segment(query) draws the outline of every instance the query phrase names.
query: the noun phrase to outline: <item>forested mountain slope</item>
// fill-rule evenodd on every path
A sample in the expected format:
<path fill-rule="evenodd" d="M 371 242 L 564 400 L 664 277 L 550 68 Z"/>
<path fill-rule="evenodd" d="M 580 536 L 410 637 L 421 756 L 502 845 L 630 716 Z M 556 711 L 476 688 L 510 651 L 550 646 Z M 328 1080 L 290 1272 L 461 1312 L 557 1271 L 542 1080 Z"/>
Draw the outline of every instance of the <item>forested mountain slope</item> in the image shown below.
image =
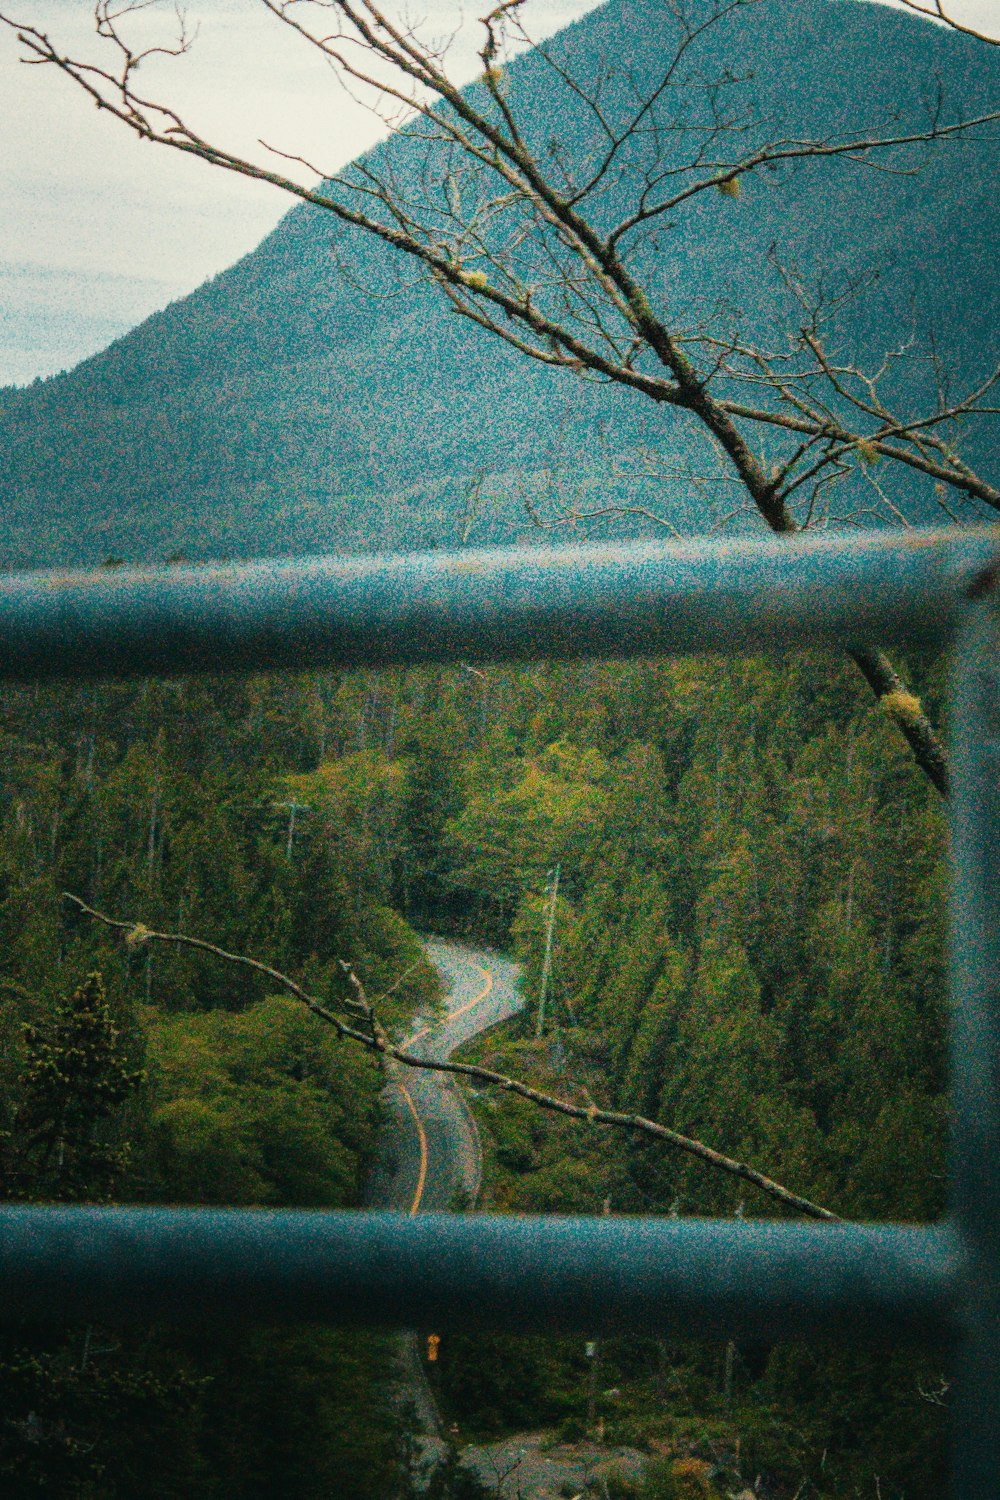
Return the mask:
<path fill-rule="evenodd" d="M 450 314 L 444 301 L 382 247 L 346 232 L 318 210 L 298 207 L 252 255 L 66 375 L 0 394 L 0 565 L 15 566 L 165 558 L 179 550 L 191 558 L 509 540 L 534 533 L 524 511 L 523 486 L 540 492 L 553 468 L 588 494 L 657 504 L 687 530 L 703 529 L 709 519 L 699 502 L 634 461 L 645 444 L 700 458 L 686 430 L 647 401 L 530 363 Z M 992 127 L 874 169 L 853 162 L 795 163 L 752 177 L 735 201 L 714 192 L 683 207 L 645 252 L 655 288 L 688 325 L 733 307 L 759 335 L 796 317 L 772 256 L 806 277 L 821 273 L 832 292 L 878 272 L 880 278 L 838 312 L 843 343 L 876 363 L 887 349 L 932 336 L 956 389 L 983 373 L 987 332 L 1000 321 L 993 258 L 998 233 L 994 172 L 997 137 Z M 944 119 L 978 112 L 997 91 L 1000 59 L 971 41 L 896 11 L 854 0 L 760 0 L 705 36 L 692 63 L 692 79 L 731 69 L 726 109 L 758 116 L 754 139 L 905 130 L 925 124 L 940 92 Z M 562 34 L 552 47 L 579 78 L 604 70 L 607 107 L 644 88 L 671 43 L 669 8 L 659 0 L 614 0 Z M 509 87 L 515 106 L 529 100 L 535 141 L 579 162 L 592 140 L 580 109 L 537 56 L 525 55 L 512 66 Z M 419 168 L 419 147 L 405 131 L 371 154 L 405 178 Z M 916 481 L 898 496 L 918 515 L 930 499 L 931 484 Z M 903 360 L 895 380 L 904 405 L 915 392 L 916 368 Z M 471 531 L 466 521 L 469 493 L 478 485 L 484 500 Z M 346 260 L 364 293 L 336 269 Z M 604 209 L 617 207 L 612 185 Z"/>

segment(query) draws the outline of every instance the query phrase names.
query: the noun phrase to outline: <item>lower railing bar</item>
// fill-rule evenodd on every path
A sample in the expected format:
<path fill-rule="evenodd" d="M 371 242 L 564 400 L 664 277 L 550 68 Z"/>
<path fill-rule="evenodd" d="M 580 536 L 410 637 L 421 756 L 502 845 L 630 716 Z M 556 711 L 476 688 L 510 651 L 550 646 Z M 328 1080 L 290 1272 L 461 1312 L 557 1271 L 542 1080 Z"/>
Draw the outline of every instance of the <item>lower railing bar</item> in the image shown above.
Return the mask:
<path fill-rule="evenodd" d="M 388 665 L 437 661 L 645 655 L 698 651 L 736 652 L 758 646 L 943 642 L 954 627 L 963 595 L 988 574 L 999 552 L 995 529 L 961 532 L 910 532 L 777 540 L 755 536 L 684 543 L 516 549 L 352 558 L 321 557 L 242 564 L 0 576 L 0 679 L 27 681 L 56 677 L 108 678 L 148 674 Z"/>
<path fill-rule="evenodd" d="M 200 1323 L 209 1318 L 258 1323 L 308 1320 L 332 1324 L 532 1331 L 546 1329 L 703 1337 L 742 1336 L 767 1340 L 848 1332 L 869 1342 L 910 1334 L 926 1342 L 950 1338 L 960 1282 L 960 1256 L 949 1228 L 634 1218 L 526 1218 L 513 1216 L 149 1208 L 9 1207 L 0 1211 L 0 1282 L 5 1320 Z"/>

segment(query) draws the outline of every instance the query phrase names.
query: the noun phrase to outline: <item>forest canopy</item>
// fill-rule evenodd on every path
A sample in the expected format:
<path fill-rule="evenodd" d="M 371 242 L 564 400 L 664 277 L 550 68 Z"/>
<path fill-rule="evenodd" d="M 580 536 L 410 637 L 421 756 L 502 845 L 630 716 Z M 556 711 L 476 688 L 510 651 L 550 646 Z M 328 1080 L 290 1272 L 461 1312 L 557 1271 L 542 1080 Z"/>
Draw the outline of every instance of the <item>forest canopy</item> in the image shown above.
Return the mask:
<path fill-rule="evenodd" d="M 117 1201 L 329 1205 L 356 1203 L 375 1148 L 380 1071 L 259 977 L 186 950 L 123 943 L 66 907 L 62 890 L 151 926 L 190 932 L 267 959 L 335 1000 L 345 958 L 378 994 L 420 958 L 414 926 L 509 946 L 525 963 L 524 1030 L 482 1042 L 482 1059 L 571 1096 L 634 1109 L 754 1162 L 845 1216 L 931 1220 L 942 1211 L 945 1145 L 943 820 L 935 797 L 845 668 L 786 658 L 503 668 L 6 692 L 2 697 L 4 1009 L 4 1153 L 8 1199 L 109 1196 Z M 247 1496 L 280 1464 L 286 1494 L 313 1495 L 354 1443 L 359 1496 L 409 1484 L 400 1436 L 382 1402 L 387 1356 L 379 1342 L 296 1332 L 276 1350 L 252 1339 L 210 1349 L 162 1334 L 143 1351 L 95 1329 L 81 1375 L 84 1328 L 54 1351 L 30 1329 L 4 1346 L 11 1398 L 2 1459 L 14 1477 L 44 1457 L 25 1422 L 48 1391 L 80 1444 L 66 1493 L 134 1494 L 120 1425 L 141 1389 L 144 1418 L 178 1431 L 165 1496 L 197 1482 Z M 782 1347 L 744 1357 L 738 1426 L 717 1406 L 710 1354 L 673 1351 L 671 1367 L 706 1395 L 699 1429 L 665 1396 L 656 1344 L 618 1349 L 628 1430 L 659 1442 L 723 1445 L 764 1401 L 770 1425 L 752 1448 L 776 1495 L 792 1494 L 806 1476 L 819 1496 L 880 1474 L 883 1494 L 932 1495 L 942 1476 L 941 1408 L 927 1405 L 941 1372 L 904 1359 L 881 1381 L 858 1353 L 794 1361 Z M 477 1100 L 495 1210 L 658 1213 L 773 1214 L 770 1201 L 661 1146 L 549 1123 L 517 1100 L 495 1106 Z M 91 1116 L 102 1171 L 82 1182 L 71 1153 L 56 1172 L 18 1142 L 40 1111 L 38 1058 L 65 1036 L 77 995 L 87 995 L 118 1083 L 113 1109 Z M 468 1431 L 515 1427 L 520 1409 L 490 1352 L 455 1340 L 443 1350 L 442 1397 Z M 570 1347 L 512 1345 L 549 1421 L 586 1424 L 586 1394 Z M 533 1040 L 547 908 L 545 872 L 561 864 L 546 1038 Z M 423 962 L 389 1002 L 389 1026 L 436 1002 L 439 981 Z M 942 698 L 940 665 L 914 659 L 907 665 L 936 711 Z M 349 1387 L 316 1416 L 325 1371 L 351 1369 Z M 265 1369 L 285 1393 L 271 1424 L 258 1416 Z M 835 1434 L 824 1414 L 851 1400 L 854 1417 Z M 83 1076 L 73 1110 L 93 1109 Z M 225 1433 L 214 1426 L 225 1391 Z"/>

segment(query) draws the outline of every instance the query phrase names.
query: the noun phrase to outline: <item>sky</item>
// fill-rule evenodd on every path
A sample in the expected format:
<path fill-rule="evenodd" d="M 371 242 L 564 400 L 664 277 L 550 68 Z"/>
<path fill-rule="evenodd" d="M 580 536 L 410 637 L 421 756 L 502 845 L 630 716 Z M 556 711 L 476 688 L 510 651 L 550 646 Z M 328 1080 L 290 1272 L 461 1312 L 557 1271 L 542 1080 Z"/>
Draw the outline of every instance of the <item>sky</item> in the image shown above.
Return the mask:
<path fill-rule="evenodd" d="M 24 67 L 14 35 L 0 29 L 0 386 L 23 383 L 69 368 L 251 250 L 290 208 L 290 200 L 272 187 L 248 182 L 171 151 L 142 143 L 100 112 L 52 68 Z M 254 0 L 188 0 L 187 13 L 199 28 L 190 56 L 147 66 L 141 78 L 147 89 L 175 99 L 207 138 L 259 156 L 258 138 L 306 156 L 328 173 L 347 163 L 384 133 L 385 126 L 333 84 L 327 70 L 304 59 L 302 46 Z M 92 46 L 92 0 L 0 0 L 0 11 L 40 26 L 67 49 Z M 598 0 L 529 0 L 532 34 L 547 35 L 593 8 Z M 1000 0 L 956 0 L 954 14 L 1000 36 Z M 132 19 L 138 38 L 162 38 L 174 7 L 155 5 Z M 419 9 L 432 31 L 452 27 L 456 0 L 424 0 Z M 471 28 L 455 47 L 456 75 L 464 80 L 477 71 Z M 486 7 L 472 0 L 472 18 Z"/>

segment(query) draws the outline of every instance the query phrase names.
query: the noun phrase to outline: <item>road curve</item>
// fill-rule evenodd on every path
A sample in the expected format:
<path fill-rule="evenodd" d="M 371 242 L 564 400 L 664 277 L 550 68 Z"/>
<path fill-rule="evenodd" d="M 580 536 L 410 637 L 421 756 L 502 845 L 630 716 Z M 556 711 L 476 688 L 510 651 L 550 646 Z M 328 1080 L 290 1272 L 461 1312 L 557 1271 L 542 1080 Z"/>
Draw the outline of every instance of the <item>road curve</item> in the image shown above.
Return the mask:
<path fill-rule="evenodd" d="M 475 1200 L 481 1173 L 479 1144 L 474 1124 L 460 1092 L 450 1076 L 397 1066 L 387 1089 L 388 1118 L 380 1160 L 370 1179 L 366 1196 L 368 1206 L 405 1212 L 444 1211 Z M 464 1042 L 515 1013 L 524 1003 L 517 990 L 518 967 L 496 954 L 437 939 L 426 944 L 429 957 L 442 974 L 447 992 L 445 1017 L 418 1019 L 414 1032 L 405 1040 L 406 1049 L 435 1060 L 445 1060 Z"/>
<path fill-rule="evenodd" d="M 385 1091 L 386 1114 L 378 1160 L 365 1189 L 366 1206 L 412 1213 L 468 1206 L 476 1199 L 481 1176 L 481 1153 L 475 1124 L 458 1087 L 450 1076 L 395 1065 Z M 517 990 L 518 967 L 493 953 L 435 939 L 424 946 L 441 974 L 446 988 L 446 1015 L 416 1020 L 414 1032 L 405 1041 L 406 1049 L 435 1060 L 446 1060 L 459 1045 L 518 1011 L 524 1003 Z M 404 1334 L 398 1339 L 400 1395 L 409 1417 L 411 1429 L 427 1462 L 442 1455 L 441 1421 L 426 1376 L 420 1344 L 415 1334 Z"/>

